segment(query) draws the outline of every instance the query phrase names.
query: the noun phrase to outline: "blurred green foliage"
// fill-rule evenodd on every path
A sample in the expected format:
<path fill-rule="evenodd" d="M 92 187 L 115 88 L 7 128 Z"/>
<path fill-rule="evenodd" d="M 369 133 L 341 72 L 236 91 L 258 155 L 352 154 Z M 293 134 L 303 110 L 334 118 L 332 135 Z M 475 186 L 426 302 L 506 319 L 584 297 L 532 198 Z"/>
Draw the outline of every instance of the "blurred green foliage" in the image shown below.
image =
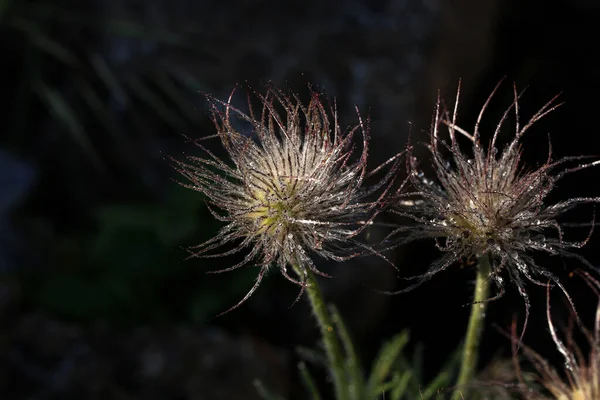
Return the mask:
<path fill-rule="evenodd" d="M 194 44 L 193 32 L 177 32 L 144 20 L 143 15 L 134 20 L 112 15 L 108 4 L 100 13 L 91 6 L 71 4 L 67 1 L 14 1 L 0 0 L 0 31 L 5 38 L 10 38 L 10 47 L 3 50 L 3 57 L 16 64 L 15 93 L 6 92 L 12 99 L 6 141 L 14 148 L 26 148 L 44 124 L 40 124 L 39 110 L 60 129 L 59 135 L 67 135 L 78 151 L 85 155 L 84 160 L 100 172 L 106 172 L 108 158 L 116 158 L 130 169 L 140 168 L 139 157 L 134 153 L 139 139 L 156 137 L 154 130 L 132 125 L 132 119 L 152 120 L 173 133 L 188 133 L 202 125 L 206 118 L 196 108 L 199 90 L 208 89 L 178 62 L 162 56 L 166 51 L 183 52 L 190 61 L 204 56 Z M 113 53 L 124 47 L 126 56 L 117 57 Z M 147 55 L 142 49 L 149 46 L 151 50 Z"/>
<path fill-rule="evenodd" d="M 369 370 L 365 370 L 359 358 L 358 352 L 341 316 L 336 307 L 330 305 L 330 312 L 339 344 L 344 350 L 344 362 L 345 376 L 349 387 L 348 394 L 348 400 L 386 399 L 395 400 L 441 400 L 450 396 L 449 388 L 454 381 L 460 364 L 460 357 L 461 353 L 459 348 L 453 353 L 439 372 L 428 383 L 424 378 L 423 351 L 422 346 L 417 346 L 412 356 L 407 354 L 406 347 L 409 341 L 409 331 L 402 331 L 381 345 L 379 352 Z M 321 400 L 328 398 L 320 392 L 317 384 L 305 362 L 301 362 L 297 365 L 309 399 L 314 400 Z M 328 370 L 333 370 L 330 361 L 325 355 L 310 349 L 299 348 L 298 351 L 301 357 Z M 255 382 L 256 389 L 264 400 L 282 400 L 270 392 L 259 382 Z"/>
<path fill-rule="evenodd" d="M 181 245 L 210 238 L 220 225 L 209 214 L 199 194 L 174 185 L 173 191 L 163 204 L 140 203 L 107 205 L 99 208 L 96 213 L 97 229 L 89 234 L 57 238 L 58 247 L 54 253 L 53 268 L 36 270 L 34 275 L 29 274 L 24 278 L 27 299 L 34 307 L 77 320 L 92 320 L 99 317 L 130 323 L 183 320 L 190 322 L 204 322 L 227 308 L 250 287 L 256 271 L 249 267 L 233 278 L 215 276 L 205 277 L 206 270 L 215 268 L 198 258 L 186 260 L 188 253 Z"/>

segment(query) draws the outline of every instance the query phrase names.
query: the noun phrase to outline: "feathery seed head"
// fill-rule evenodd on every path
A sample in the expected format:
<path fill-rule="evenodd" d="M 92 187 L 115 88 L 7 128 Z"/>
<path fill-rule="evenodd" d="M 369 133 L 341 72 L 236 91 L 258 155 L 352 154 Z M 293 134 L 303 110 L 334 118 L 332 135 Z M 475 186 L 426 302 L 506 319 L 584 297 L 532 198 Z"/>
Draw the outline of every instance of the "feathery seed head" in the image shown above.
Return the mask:
<path fill-rule="evenodd" d="M 224 270 L 229 271 L 255 262 L 262 267 L 255 285 L 236 307 L 247 299 L 258 286 L 269 265 L 276 264 L 287 279 L 305 287 L 308 269 L 324 276 L 314 265 L 311 256 L 315 254 L 326 259 L 342 261 L 362 253 L 370 248 L 355 238 L 373 219 L 379 210 L 398 165 L 396 158 L 389 162 L 392 166 L 384 177 L 372 186 L 363 186 L 364 179 L 379 169 L 367 173 L 368 127 L 359 117 L 359 124 L 346 132 L 340 128 L 335 107 L 328 111 L 317 94 L 313 92 L 307 107 L 303 106 L 296 95 L 288 96 L 278 89 L 270 88 L 265 96 L 257 94 L 262 106 L 261 115 L 257 118 L 250 107 L 249 116 L 233 107 L 230 99 L 225 103 L 209 97 L 218 137 L 230 158 L 228 163 L 207 150 L 198 140 L 198 144 L 205 153 L 204 157 L 187 157 L 187 163 L 175 161 L 178 171 L 192 182 L 184 186 L 203 193 L 215 217 L 227 223 L 215 237 L 189 250 L 194 257 L 212 257 L 231 254 L 251 247 L 242 262 Z M 232 120 L 234 116 L 251 124 L 253 130 L 250 136 L 237 131 Z M 216 255 L 209 252 L 230 242 L 238 242 L 234 249 Z M 353 140 L 357 133 L 362 135 L 362 149 L 357 157 Z M 303 272 L 297 279 L 292 278 L 286 270 L 289 265 Z M 367 202 L 367 198 L 382 187 L 386 187 L 379 199 Z"/>
<path fill-rule="evenodd" d="M 581 203 L 597 203 L 599 198 L 573 198 L 548 206 L 544 201 L 559 179 L 568 173 L 598 164 L 598 161 L 565 168 L 569 162 L 580 162 L 587 157 L 567 157 L 553 161 L 550 153 L 546 162 L 537 169 L 526 169 L 521 164 L 521 138 L 534 123 L 559 106 L 555 103 L 556 97 L 543 106 L 526 124 L 520 126 L 518 100 L 521 95 L 514 90 L 514 101 L 501 118 L 487 147 L 482 146 L 479 130 L 480 121 L 491 99 L 498 88 L 498 84 L 482 108 L 472 134 L 456 125 L 456 118 L 460 84 L 452 116 L 447 112 L 441 113 L 439 95 L 433 125 L 429 147 L 437 182 L 428 179 L 420 169 L 415 158 L 408 154 L 409 178 L 415 191 L 400 194 L 392 211 L 414 222 L 396 229 L 392 236 L 398 235 L 394 243 L 399 244 L 423 238 L 434 238 L 444 255 L 425 273 L 409 279 L 417 279 L 416 283 L 401 292 L 411 290 L 460 259 L 489 255 L 492 263 L 491 277 L 500 291 L 491 300 L 501 297 L 504 292 L 504 282 L 500 272 L 506 269 L 509 277 L 524 298 L 527 313 L 529 309 L 529 301 L 524 286 L 525 279 L 539 284 L 538 278 L 551 279 L 562 288 L 554 274 L 536 264 L 530 255 L 531 250 L 575 258 L 591 267 L 586 261 L 568 250 L 583 246 L 587 240 L 572 243 L 563 239 L 563 230 L 558 220 L 566 211 Z M 513 107 L 516 121 L 515 137 L 500 151 L 496 144 L 499 132 Z M 472 154 L 465 153 L 458 145 L 457 135 L 463 135 L 472 145 Z M 450 142 L 446 142 L 439 137 L 440 122 L 448 127 Z M 450 159 L 444 158 L 442 151 L 448 151 Z"/>
<path fill-rule="evenodd" d="M 538 373 L 536 379 L 548 393 L 541 393 L 541 391 L 532 391 L 521 378 L 522 374 L 515 352 L 514 361 L 521 384 L 522 392 L 526 399 L 545 400 L 593 400 L 600 399 L 600 301 L 596 310 L 593 332 L 581 326 L 582 332 L 589 344 L 589 353 L 586 358 L 581 349 L 575 343 L 572 329 L 568 330 L 566 343 L 559 337 L 551 317 L 550 308 L 550 286 L 548 286 L 547 295 L 547 321 L 552 338 L 558 350 L 564 358 L 565 364 L 564 374 L 552 367 L 548 361 L 528 346 L 522 345 L 523 350 L 525 355 L 533 365 Z M 600 283 L 588 273 L 579 271 L 587 283 L 600 299 Z M 513 350 L 519 341 L 516 337 L 513 326 Z"/>

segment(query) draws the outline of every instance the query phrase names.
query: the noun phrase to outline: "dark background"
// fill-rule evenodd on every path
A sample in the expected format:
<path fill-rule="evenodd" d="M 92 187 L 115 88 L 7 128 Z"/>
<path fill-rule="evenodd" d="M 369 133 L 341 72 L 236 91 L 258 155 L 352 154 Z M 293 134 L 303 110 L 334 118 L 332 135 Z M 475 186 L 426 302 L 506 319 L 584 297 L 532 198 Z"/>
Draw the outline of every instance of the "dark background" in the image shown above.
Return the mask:
<path fill-rule="evenodd" d="M 197 1 L 181 0 L 5 1 L 0 3 L 0 57 L 1 61 L 0 154 L 0 394 L 3 399 L 255 399 L 251 381 L 256 377 L 289 400 L 305 398 L 295 372 L 296 345 L 315 347 L 316 327 L 303 301 L 290 309 L 298 290 L 274 270 L 248 303 L 221 318 L 213 317 L 237 302 L 251 286 L 258 270 L 250 268 L 222 275 L 206 275 L 205 271 L 231 265 L 236 259 L 186 260 L 185 247 L 210 238 L 218 228 L 198 193 L 178 187 L 166 157 L 197 151 L 183 136 L 198 137 L 214 132 L 201 91 L 223 99 L 237 83 L 263 89 L 268 82 L 306 94 L 308 83 L 336 98 L 344 126 L 356 123 L 354 104 L 372 118 L 371 164 L 375 165 L 405 147 L 411 122 L 413 142 L 425 141 L 438 87 L 449 104 L 453 101 L 459 77 L 463 79 L 459 124 L 469 129 L 491 90 L 502 77 L 507 79 L 492 104 L 482 129 L 485 139 L 512 98 L 511 82 L 528 89 L 520 105 L 524 119 L 561 91 L 564 104 L 529 132 L 523 143 L 524 161 L 535 167 L 546 160 L 550 133 L 555 156 L 600 154 L 597 126 L 599 81 L 596 60 L 600 6 L 592 1 L 466 0 L 451 2 L 429 0 L 401 1 Z M 391 297 L 374 293 L 373 288 L 393 290 L 404 285 L 390 266 L 369 257 L 341 265 L 322 265 L 335 279 L 323 282 L 326 296 L 340 307 L 368 364 L 384 339 L 407 327 L 411 332 L 410 353 L 422 343 L 425 379 L 433 376 L 464 335 L 474 270 L 456 265 L 412 293 Z M 510 355 L 509 340 L 496 332 L 493 323 L 507 329 L 514 315 L 523 316 L 523 302 L 512 286 L 505 297 L 490 305 L 482 355 L 485 364 L 496 354 Z M 531 285 L 532 316 L 525 340 L 553 361 L 561 362 L 548 334 L 545 319 L 545 289 Z M 591 320 L 597 302 L 579 278 L 568 278 L 568 271 L 581 265 L 574 261 L 540 257 L 537 261 L 564 278 L 585 323 Z M 600 195 L 597 168 L 576 173 L 561 181 L 549 200 Z M 392 257 L 404 275 L 419 273 L 437 256 L 433 243 L 423 242 L 402 249 Z M 552 292 L 556 323 L 566 324 L 569 314 L 557 289 Z M 599 262 L 596 236 L 580 253 L 595 263 Z M 594 208 L 589 206 L 571 214 L 573 221 L 591 221 Z M 567 231 L 567 239 L 584 239 L 586 228 Z"/>

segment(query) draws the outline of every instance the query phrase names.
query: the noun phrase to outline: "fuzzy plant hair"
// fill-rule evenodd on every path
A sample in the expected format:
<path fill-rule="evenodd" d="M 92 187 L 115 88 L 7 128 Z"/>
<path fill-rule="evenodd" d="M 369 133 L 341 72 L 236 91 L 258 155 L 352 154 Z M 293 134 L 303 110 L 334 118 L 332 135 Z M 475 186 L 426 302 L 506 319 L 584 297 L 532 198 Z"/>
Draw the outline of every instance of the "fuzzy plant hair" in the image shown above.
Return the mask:
<path fill-rule="evenodd" d="M 395 230 L 388 239 L 394 246 L 422 239 L 433 238 L 443 255 L 431 265 L 425 273 L 407 278 L 416 281 L 396 294 L 413 289 L 459 260 L 489 256 L 492 269 L 490 277 L 497 287 L 497 294 L 486 301 L 498 299 L 505 293 L 505 279 L 514 284 L 524 300 L 526 312 L 524 330 L 527 324 L 530 303 L 526 288 L 526 281 L 542 285 L 549 280 L 560 287 L 570 301 L 570 297 L 555 274 L 535 262 L 532 254 L 538 252 L 574 258 L 591 268 L 596 268 L 571 250 L 584 246 L 591 236 L 579 241 L 566 241 L 559 220 L 565 212 L 583 203 L 597 203 L 600 198 L 572 198 L 553 204 L 546 204 L 546 198 L 559 180 L 569 173 L 598 164 L 600 162 L 581 163 L 589 157 L 577 156 L 553 160 L 550 145 L 547 161 L 537 169 L 524 167 L 521 162 L 521 138 L 538 121 L 559 106 L 554 98 L 547 103 L 524 124 L 520 122 L 518 101 L 521 96 L 514 86 L 514 100 L 502 116 L 487 145 L 482 144 L 479 129 L 480 122 L 501 81 L 494 89 L 481 109 L 472 134 L 456 125 L 460 88 L 459 84 L 453 112 L 441 112 L 439 94 L 428 145 L 436 180 L 429 179 L 420 168 L 410 148 L 407 157 L 407 168 L 413 189 L 398 195 L 390 211 L 406 218 L 408 222 Z M 514 138 L 500 150 L 497 145 L 498 134 L 513 109 L 516 123 Z M 459 145 L 457 135 L 462 135 L 471 144 L 471 152 L 465 152 Z M 448 127 L 449 143 L 440 137 L 440 124 Z"/>
<path fill-rule="evenodd" d="M 326 108 L 319 94 L 311 90 L 310 102 L 304 107 L 296 94 L 289 95 L 271 86 L 265 95 L 255 94 L 263 108 L 259 116 L 254 114 L 249 100 L 250 113 L 246 114 L 231 104 L 233 92 L 226 102 L 208 96 L 217 133 L 195 141 L 203 156 L 187 156 L 185 161 L 173 160 L 176 168 L 189 182 L 181 185 L 202 193 L 214 217 L 226 223 L 216 236 L 201 244 L 190 248 L 190 257 L 220 257 L 248 250 L 242 261 L 228 268 L 212 272 L 223 272 L 254 264 L 260 266 L 256 283 L 241 301 L 226 312 L 238 307 L 254 293 L 270 266 L 277 266 L 285 278 L 301 286 L 306 287 L 309 272 L 327 276 L 316 267 L 313 256 L 336 261 L 343 261 L 372 250 L 370 246 L 359 240 L 359 235 L 373 220 L 380 211 L 399 165 L 397 156 L 372 171 L 367 170 L 369 132 L 367 123 L 358 114 L 358 124 L 344 131 L 339 124 L 335 104 Z M 218 138 L 226 152 L 227 159 L 220 159 L 201 142 L 211 138 Z M 371 185 L 365 185 L 365 179 L 389 165 L 388 171 Z M 235 123 L 236 117 L 252 125 L 252 133 L 240 132 Z M 289 275 L 288 267 L 293 267 L 297 277 Z M 231 247 L 218 253 L 213 251 L 224 246 Z M 360 137 L 361 147 L 354 143 L 356 137 Z"/>

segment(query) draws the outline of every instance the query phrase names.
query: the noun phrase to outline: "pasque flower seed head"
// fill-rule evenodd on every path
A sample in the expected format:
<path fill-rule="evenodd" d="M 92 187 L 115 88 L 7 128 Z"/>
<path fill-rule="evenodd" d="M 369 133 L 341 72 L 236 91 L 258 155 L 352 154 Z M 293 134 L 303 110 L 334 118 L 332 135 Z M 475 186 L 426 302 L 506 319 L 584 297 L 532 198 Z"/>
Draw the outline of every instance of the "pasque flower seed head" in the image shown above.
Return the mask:
<path fill-rule="evenodd" d="M 214 238 L 190 249 L 192 257 L 213 257 L 232 254 L 248 248 L 247 254 L 240 263 L 216 272 L 229 271 L 250 264 L 260 265 L 257 281 L 249 292 L 233 309 L 245 301 L 257 288 L 270 265 L 277 265 L 287 279 L 305 287 L 308 270 L 323 275 L 315 266 L 312 256 L 317 255 L 325 259 L 341 261 L 369 251 L 369 246 L 360 242 L 357 237 L 379 212 L 398 165 L 398 156 L 383 165 L 391 165 L 387 173 L 373 185 L 365 186 L 363 180 L 383 167 L 367 172 L 368 125 L 359 118 L 359 125 L 345 131 L 340 127 L 335 106 L 326 108 L 317 93 L 311 92 L 311 98 L 307 106 L 303 106 L 296 95 L 289 96 L 272 87 L 265 95 L 256 94 L 263 108 L 259 117 L 255 116 L 251 106 L 249 115 L 231 105 L 231 96 L 226 103 L 209 97 L 218 137 L 227 153 L 228 161 L 222 160 L 204 146 L 201 139 L 197 143 L 204 153 L 203 157 L 187 156 L 187 162 L 175 161 L 177 170 L 191 182 L 182 185 L 204 194 L 215 217 L 227 223 Z M 250 124 L 253 130 L 249 135 L 238 131 L 233 118 L 238 118 Z M 216 254 L 210 252 L 229 243 L 236 243 L 232 249 Z M 287 271 L 291 265 L 303 272 L 298 278 L 292 277 Z M 362 150 L 357 153 L 353 139 L 362 135 Z M 367 200 L 369 196 L 384 187 L 379 198 Z"/>
<path fill-rule="evenodd" d="M 511 338 L 513 342 L 514 363 L 520 382 L 519 387 L 524 398 L 530 400 L 593 400 L 600 399 L 600 302 L 598 302 L 595 314 L 593 331 L 582 326 L 580 328 L 589 345 L 589 353 L 585 357 L 583 350 L 577 345 L 572 327 L 565 330 L 567 334 L 566 342 L 561 339 L 552 320 L 550 311 L 550 288 L 548 285 L 546 315 L 550 333 L 558 351 L 563 355 L 565 368 L 563 372 L 554 368 L 551 363 L 531 348 L 519 342 L 514 331 L 514 324 Z M 540 390 L 534 390 L 524 381 L 520 365 L 516 357 L 516 350 L 518 343 L 522 346 L 524 354 L 533 365 L 537 373 L 536 379 L 548 393 L 544 393 Z M 600 297 L 600 282 L 586 272 L 578 271 L 596 295 Z"/>
<path fill-rule="evenodd" d="M 439 95 L 428 147 L 437 181 L 427 179 L 409 150 L 408 156 L 409 178 L 414 190 L 399 194 L 392 211 L 413 221 L 394 230 L 390 238 L 397 245 L 425 238 L 434 238 L 443 256 L 432 264 L 426 273 L 411 278 L 417 282 L 400 292 L 411 290 L 460 259 L 489 255 L 492 266 L 491 278 L 495 283 L 499 292 L 490 301 L 504 295 L 505 274 L 517 287 L 525 302 L 527 314 L 529 310 L 529 301 L 525 286 L 526 280 L 543 285 L 538 279 L 549 280 L 563 288 L 555 275 L 535 262 L 530 253 L 535 251 L 575 258 L 591 267 L 584 259 L 570 250 L 584 245 L 588 239 L 580 241 L 567 241 L 563 236 L 563 229 L 558 220 L 564 213 L 578 204 L 599 202 L 599 198 L 573 198 L 550 205 L 546 204 L 546 198 L 558 181 L 567 174 L 599 163 L 598 161 L 569 167 L 568 163 L 579 163 L 587 157 L 567 157 L 552 161 L 551 147 L 546 162 L 537 169 L 525 168 L 521 163 L 521 139 L 533 124 L 559 106 L 554 98 L 546 104 L 524 125 L 520 125 L 518 101 L 521 95 L 514 88 L 514 101 L 502 116 L 487 146 L 481 143 L 479 125 L 486 108 L 500 84 L 498 84 L 481 109 L 472 134 L 456 125 L 456 119 L 460 85 L 452 114 L 441 112 Z M 513 108 L 516 122 L 515 137 L 501 150 L 496 146 L 499 131 Z M 464 153 L 458 143 L 458 135 L 465 137 L 471 144 L 472 154 Z M 442 123 L 449 128 L 449 144 L 439 137 L 439 128 Z M 448 152 L 449 158 L 444 157 L 443 152 Z"/>

